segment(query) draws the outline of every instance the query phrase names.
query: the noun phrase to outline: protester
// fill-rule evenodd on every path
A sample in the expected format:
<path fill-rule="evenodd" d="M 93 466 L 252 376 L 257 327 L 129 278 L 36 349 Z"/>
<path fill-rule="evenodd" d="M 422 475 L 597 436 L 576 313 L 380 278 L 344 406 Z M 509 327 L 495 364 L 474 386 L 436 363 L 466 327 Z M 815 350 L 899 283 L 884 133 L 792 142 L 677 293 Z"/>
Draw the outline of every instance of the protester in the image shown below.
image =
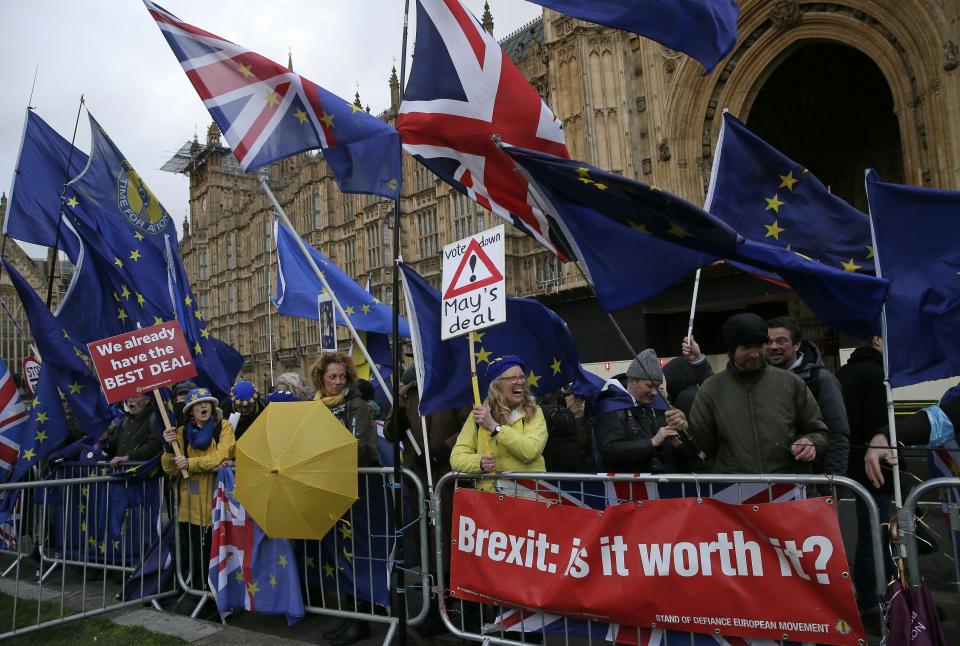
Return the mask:
<path fill-rule="evenodd" d="M 179 482 L 179 501 L 178 528 L 182 550 L 188 550 L 192 583 L 194 589 L 202 589 L 207 576 L 212 527 L 211 502 L 215 485 L 215 472 L 224 462 L 233 458 L 235 443 L 233 428 L 217 407 L 217 400 L 207 388 L 195 388 L 188 395 L 183 412 L 191 419 L 186 425 L 176 428 L 169 428 L 163 431 L 164 449 L 161 459 L 161 465 L 165 473 Z M 174 442 L 179 446 L 181 455 L 176 457 L 173 447 Z M 184 469 L 188 475 L 185 480 L 181 474 Z"/>
<path fill-rule="evenodd" d="M 172 388 L 174 412 L 177 426 L 185 425 L 189 420 L 183 411 L 189 392 L 198 386 L 193 382 L 188 380 L 179 382 Z"/>
<path fill-rule="evenodd" d="M 357 379 L 357 389 L 359 392 L 361 397 L 367 404 L 370 407 L 372 419 L 378 419 L 381 413 L 380 406 L 374 399 L 376 392 L 373 385 L 370 381 L 363 379 Z"/>
<path fill-rule="evenodd" d="M 540 404 L 547 426 L 547 440 L 543 453 L 546 470 L 550 472 L 583 472 L 587 470 L 581 451 L 580 439 L 578 433 L 578 425 L 576 415 L 560 400 L 564 396 L 561 390 L 541 397 Z"/>
<path fill-rule="evenodd" d="M 816 400 L 827 428 L 828 446 L 817 466 L 823 473 L 842 476 L 846 475 L 850 446 L 850 431 L 840 382 L 824 366 L 821 354 L 815 344 L 803 338 L 800 326 L 794 318 L 784 316 L 767 320 L 768 336 L 765 349 L 768 362 L 772 365 L 794 373 L 804 381 Z"/>
<path fill-rule="evenodd" d="M 377 449 L 377 434 L 371 419 L 370 408 L 362 398 L 358 389 L 356 372 L 351 358 L 343 352 L 325 352 L 311 365 L 310 374 L 316 393 L 313 400 L 322 402 L 346 429 L 356 437 L 358 442 L 358 466 L 363 467 L 381 466 Z"/>
<path fill-rule="evenodd" d="M 815 400 L 801 379 L 789 372 L 767 365 L 764 350 L 768 328 L 762 318 L 750 312 L 731 316 L 723 325 L 723 335 L 729 359 L 726 369 L 706 380 L 697 395 L 691 412 L 690 429 L 697 444 L 713 462 L 713 471 L 717 473 L 810 473 L 812 461 L 827 447 L 826 428 Z"/>
<path fill-rule="evenodd" d="M 230 391 L 229 397 L 223 401 L 222 406 L 224 417 L 229 420 L 233 414 L 239 414 L 235 427 L 235 437 L 239 440 L 265 407 L 267 403 L 262 397 L 252 382 L 245 380 L 241 380 L 234 384 Z"/>
<path fill-rule="evenodd" d="M 877 504 L 881 521 L 885 523 L 892 515 L 893 490 L 892 481 L 881 478 L 874 485 L 865 469 L 866 448 L 878 430 L 887 425 L 886 396 L 881 338 L 873 335 L 854 351 L 838 372 L 837 377 L 841 386 L 850 432 L 850 448 L 847 475 L 866 487 Z M 877 608 L 880 601 L 874 588 L 874 558 L 871 534 L 872 527 L 866 504 L 857 496 L 855 500 L 858 526 L 853 568 L 854 583 L 859 606 L 864 610 Z M 887 575 L 895 574 L 893 563 L 885 558 Z M 884 543 L 888 537 L 884 532 Z"/>
<path fill-rule="evenodd" d="M 695 339 L 684 337 L 681 347 L 681 356 L 673 358 L 662 367 L 669 404 L 680 411 L 689 419 L 693 404 L 701 386 L 713 373 L 712 367 L 701 352 Z M 692 437 L 686 434 L 685 441 L 689 440 L 691 445 L 684 451 L 676 451 L 677 469 L 681 472 L 703 472 L 709 470 L 709 465 L 703 458 L 700 449 L 693 445 Z"/>
<path fill-rule="evenodd" d="M 544 472 L 545 465 L 542 453 L 547 440 L 547 429 L 542 411 L 535 403 L 527 381 L 525 364 L 517 355 L 506 355 L 492 360 L 485 373 L 488 383 L 487 396 L 482 405 L 473 407 L 473 415 L 466 420 L 451 453 L 450 462 L 454 471 L 466 473 L 491 473 L 515 471 L 530 472 Z M 489 491 L 496 490 L 492 480 L 484 480 L 478 483 L 478 488 Z"/>
<path fill-rule="evenodd" d="M 354 365 L 350 357 L 342 352 L 325 352 L 311 365 L 310 376 L 316 391 L 314 400 L 322 402 L 345 428 L 358 439 L 358 467 L 380 467 L 376 431 L 371 419 L 370 408 L 362 398 L 356 385 L 357 377 Z M 370 636 L 370 628 L 367 622 L 347 618 L 322 634 L 332 646 L 347 646 Z M 357 600 L 355 606 L 357 612 L 369 612 L 371 608 L 369 602 Z"/>
<path fill-rule="evenodd" d="M 572 412 L 577 425 L 577 438 L 580 449 L 580 459 L 584 471 L 588 472 L 595 471 L 592 456 L 593 430 L 591 420 L 586 417 L 586 400 L 574 392 L 572 383 L 563 387 L 561 392 L 565 406 Z"/>
<path fill-rule="evenodd" d="M 680 425 L 687 423 L 675 409 L 666 413 L 651 406 L 663 381 L 663 372 L 655 352 L 648 348 L 636 356 L 627 369 L 625 389 L 612 379 L 598 397 L 598 416 L 594 429 L 602 469 L 613 472 L 642 472 L 659 473 L 675 471 L 676 462 L 674 452 L 675 442 L 667 441 L 678 437 Z"/>
<path fill-rule="evenodd" d="M 274 388 L 274 392 L 289 392 L 293 394 L 297 400 L 306 400 L 311 397 L 302 377 L 297 372 L 286 372 L 279 375 Z"/>
<path fill-rule="evenodd" d="M 163 431 L 163 424 L 154 404 L 152 397 L 147 394 L 139 394 L 125 400 L 127 411 L 123 417 L 114 421 L 100 439 L 100 447 L 109 458 L 111 466 L 115 468 L 126 461 L 144 461 L 157 455 L 161 450 L 161 435 Z"/>

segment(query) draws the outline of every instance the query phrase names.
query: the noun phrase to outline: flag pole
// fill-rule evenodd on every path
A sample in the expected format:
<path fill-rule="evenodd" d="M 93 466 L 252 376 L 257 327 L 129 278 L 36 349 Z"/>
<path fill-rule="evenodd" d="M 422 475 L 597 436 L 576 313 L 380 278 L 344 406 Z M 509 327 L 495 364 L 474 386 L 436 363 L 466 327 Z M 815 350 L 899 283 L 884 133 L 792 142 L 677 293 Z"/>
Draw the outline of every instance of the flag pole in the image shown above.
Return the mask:
<path fill-rule="evenodd" d="M 692 344 L 693 335 L 692 335 L 695 317 L 696 308 L 698 296 L 698 292 L 701 278 L 701 270 L 699 267 L 696 272 L 694 285 L 689 319 L 687 333 L 687 342 Z"/>
<path fill-rule="evenodd" d="M 78 128 L 79 120 L 84 104 L 84 97 L 82 93 L 80 100 L 73 133 L 71 140 L 71 145 L 67 159 L 64 182 L 60 197 L 60 202 L 57 226 L 54 243 L 52 250 L 53 261 L 51 264 L 48 281 L 46 300 L 46 305 L 49 309 L 52 299 L 52 294 L 55 270 L 59 264 L 59 245 L 61 234 L 61 226 L 64 215 L 63 200 L 68 182 L 72 179 L 70 176 L 70 169 L 74 148 L 75 139 Z"/>
<path fill-rule="evenodd" d="M 365 346 L 360 339 L 357 332 L 333 291 L 306 246 L 301 237 L 296 231 L 285 212 L 263 177 L 258 177 L 258 183 L 273 205 L 279 219 L 294 235 L 297 245 L 315 274 L 331 297 L 332 302 L 347 326 L 355 343 L 357 344 L 385 392 L 389 392 L 384 379 L 377 369 Z"/>
<path fill-rule="evenodd" d="M 273 245 L 274 249 L 269 252 L 270 254 L 268 263 L 266 299 L 266 306 L 268 321 L 268 341 L 270 376 L 270 382 L 269 387 L 272 389 L 275 383 L 274 362 L 273 330 L 272 319 L 272 287 L 275 282 L 272 277 L 274 265 L 273 261 L 276 248 L 276 241 Z M 270 231 L 271 236 L 275 236 L 275 232 L 271 222 Z"/>
<path fill-rule="evenodd" d="M 889 348 L 886 307 L 885 301 L 881 309 L 881 317 L 882 353 L 887 414 L 890 440 L 890 446 L 897 458 L 896 463 L 892 465 L 892 476 L 896 509 L 902 509 L 902 494 L 899 463 L 899 455 L 896 430 L 895 409 L 892 388 L 889 379 Z M 869 218 L 877 278 L 882 278 L 882 271 L 880 259 L 880 252 L 877 242 L 874 220 L 872 214 Z M 868 213 L 869 211 L 869 187 L 865 187 L 868 198 Z M 869 168 L 865 172 L 865 184 L 870 172 Z"/>
<path fill-rule="evenodd" d="M 392 275 L 393 306 L 392 335 L 393 347 L 392 402 L 399 402 L 400 375 L 402 369 L 399 330 L 399 309 L 400 305 L 399 266 L 401 255 L 401 235 L 400 200 L 399 196 L 394 200 L 393 219 L 393 233 L 394 259 Z M 399 441 L 395 441 L 393 445 L 394 475 L 394 532 L 396 539 L 397 562 L 404 563 L 403 516 L 403 496 Z M 406 612 L 402 610 L 406 607 L 405 577 L 403 567 L 395 567 L 393 571 L 394 581 L 393 590 L 396 607 L 401 609 L 398 613 L 399 646 L 407 646 L 407 631 Z M 409 14 L 409 0 L 404 0 L 399 87 L 399 98 L 396 117 L 399 121 L 399 112 L 405 91 Z M 428 452 L 426 457 L 428 468 L 430 457 Z M 403 183 L 401 175 L 400 182 L 400 191 Z M 421 429 L 425 432 L 425 423 Z M 427 444 L 423 447 L 427 452 Z"/>

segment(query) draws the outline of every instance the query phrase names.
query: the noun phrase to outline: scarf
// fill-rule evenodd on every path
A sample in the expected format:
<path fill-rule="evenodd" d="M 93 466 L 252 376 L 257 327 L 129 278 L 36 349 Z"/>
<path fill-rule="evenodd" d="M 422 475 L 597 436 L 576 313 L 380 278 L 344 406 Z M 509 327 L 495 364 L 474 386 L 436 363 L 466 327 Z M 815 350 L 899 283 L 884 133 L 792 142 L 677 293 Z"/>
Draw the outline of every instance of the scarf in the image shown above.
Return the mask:
<path fill-rule="evenodd" d="M 338 395 L 326 396 L 322 396 L 320 391 L 315 395 L 314 399 L 321 402 L 330 410 L 342 402 L 348 391 L 346 388 L 345 390 Z"/>
<path fill-rule="evenodd" d="M 191 421 L 187 426 L 186 433 L 189 446 L 194 449 L 201 450 L 206 450 L 212 442 L 213 438 L 213 433 L 216 422 L 215 415 L 212 415 L 202 427 L 197 427 L 195 421 Z"/>

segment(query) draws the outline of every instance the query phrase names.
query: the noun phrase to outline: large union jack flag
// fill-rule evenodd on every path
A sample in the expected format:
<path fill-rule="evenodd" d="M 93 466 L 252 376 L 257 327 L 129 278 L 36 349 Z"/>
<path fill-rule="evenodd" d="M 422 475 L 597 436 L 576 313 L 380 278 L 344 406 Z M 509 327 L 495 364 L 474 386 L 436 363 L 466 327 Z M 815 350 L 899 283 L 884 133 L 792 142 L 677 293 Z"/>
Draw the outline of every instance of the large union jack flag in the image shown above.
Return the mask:
<path fill-rule="evenodd" d="M 243 170 L 250 171 L 305 150 L 321 149 L 343 192 L 368 193 L 396 199 L 400 189 L 401 160 L 399 135 L 392 127 L 280 64 L 202 29 L 186 23 L 150 0 L 143 1 L 214 120 L 220 128 Z"/>
<path fill-rule="evenodd" d="M 554 229 L 530 195 L 525 177 L 514 170 L 515 164 L 498 148 L 494 136 L 507 145 L 524 147 L 568 158 L 561 124 L 495 40 L 458 0 L 417 0 L 416 48 L 409 81 L 405 89 L 398 124 L 406 150 L 442 179 L 492 212 L 506 219 L 559 255 L 570 256 L 560 231 Z"/>
<path fill-rule="evenodd" d="M 22 428 L 28 417 L 16 384 L 7 365 L 0 358 L 0 482 L 6 482 L 19 454 Z"/>

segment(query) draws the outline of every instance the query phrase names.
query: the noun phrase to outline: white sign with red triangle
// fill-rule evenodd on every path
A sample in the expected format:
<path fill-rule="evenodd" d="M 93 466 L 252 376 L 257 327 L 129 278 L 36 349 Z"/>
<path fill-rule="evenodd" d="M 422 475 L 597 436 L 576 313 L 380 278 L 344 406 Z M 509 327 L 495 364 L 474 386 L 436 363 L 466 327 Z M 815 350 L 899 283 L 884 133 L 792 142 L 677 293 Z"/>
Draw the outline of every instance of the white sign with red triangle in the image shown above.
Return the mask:
<path fill-rule="evenodd" d="M 506 321 L 505 262 L 505 229 L 503 224 L 445 246 L 443 250 L 441 339 L 448 339 L 498 324 Z"/>

